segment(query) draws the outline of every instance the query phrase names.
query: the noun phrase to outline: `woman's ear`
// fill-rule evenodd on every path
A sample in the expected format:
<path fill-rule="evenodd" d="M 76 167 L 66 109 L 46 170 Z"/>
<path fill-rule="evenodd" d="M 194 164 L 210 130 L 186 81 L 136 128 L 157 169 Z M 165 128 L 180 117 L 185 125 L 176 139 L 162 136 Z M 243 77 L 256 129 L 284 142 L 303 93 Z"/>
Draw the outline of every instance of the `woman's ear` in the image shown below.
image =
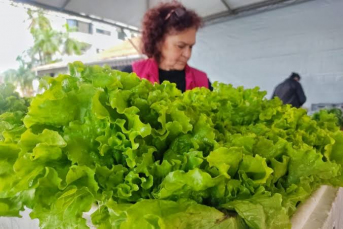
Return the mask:
<path fill-rule="evenodd" d="M 157 50 L 160 52 L 161 52 L 164 42 L 164 39 L 163 39 L 159 41 L 156 45 Z"/>
<path fill-rule="evenodd" d="M 164 41 L 166 40 L 163 39 L 159 41 L 156 45 L 157 52 L 159 53 L 159 62 L 161 60 L 162 56 L 162 50 L 164 45 Z"/>

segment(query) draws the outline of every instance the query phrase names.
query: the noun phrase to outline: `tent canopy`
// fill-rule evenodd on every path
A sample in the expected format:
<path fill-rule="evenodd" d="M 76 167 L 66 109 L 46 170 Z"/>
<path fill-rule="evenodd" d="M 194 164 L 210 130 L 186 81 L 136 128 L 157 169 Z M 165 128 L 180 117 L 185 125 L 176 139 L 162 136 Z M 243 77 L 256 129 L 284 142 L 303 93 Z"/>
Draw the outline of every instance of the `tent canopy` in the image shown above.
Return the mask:
<path fill-rule="evenodd" d="M 161 0 L 100 0 L 102 1 L 87 0 L 12 0 L 16 2 L 26 3 L 50 10 L 58 11 L 74 15 L 95 19 L 133 30 L 138 30 L 142 18 L 146 10 L 163 1 Z M 210 23 L 219 19 L 249 12 L 258 12 L 299 2 L 307 1 L 305 0 L 201 0 L 180 0 L 180 2 L 188 8 L 193 9 L 203 18 L 205 22 Z"/>

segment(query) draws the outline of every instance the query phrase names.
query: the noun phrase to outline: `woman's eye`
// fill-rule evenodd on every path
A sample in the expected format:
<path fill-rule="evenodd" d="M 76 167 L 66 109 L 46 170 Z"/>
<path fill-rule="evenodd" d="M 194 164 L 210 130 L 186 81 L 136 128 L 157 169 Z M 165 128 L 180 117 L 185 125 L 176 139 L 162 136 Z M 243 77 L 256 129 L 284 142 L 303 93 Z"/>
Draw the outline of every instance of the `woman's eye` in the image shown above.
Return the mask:
<path fill-rule="evenodd" d="M 181 49 L 182 49 L 186 46 L 180 45 L 177 46 Z"/>

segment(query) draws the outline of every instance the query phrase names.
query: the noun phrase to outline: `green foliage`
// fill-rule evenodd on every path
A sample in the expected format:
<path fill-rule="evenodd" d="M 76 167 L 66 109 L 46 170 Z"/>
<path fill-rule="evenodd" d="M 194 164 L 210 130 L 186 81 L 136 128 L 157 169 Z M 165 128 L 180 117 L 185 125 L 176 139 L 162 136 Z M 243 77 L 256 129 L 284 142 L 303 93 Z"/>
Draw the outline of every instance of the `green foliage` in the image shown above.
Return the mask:
<path fill-rule="evenodd" d="M 12 138 L 3 138 L 0 143 L 0 215 L 17 216 L 24 206 L 32 209 L 31 218 L 39 218 L 41 228 L 87 228 L 86 221 L 82 217 L 83 212 L 88 212 L 94 203 L 97 209 L 92 215 L 92 223 L 99 228 L 230 228 L 234 229 L 257 228 L 290 228 L 290 218 L 300 202 L 304 202 L 321 184 L 343 186 L 343 135 L 335 123 L 336 119 L 315 120 L 306 115 L 306 111 L 282 104 L 279 99 L 267 100 L 258 88 L 249 89 L 216 83 L 212 92 L 204 88 L 198 88 L 182 93 L 171 83 L 154 84 L 130 74 L 96 66 L 90 67 L 77 62 L 70 65 L 70 75 L 61 75 L 55 78 L 46 78 L 44 82 L 45 92 L 33 98 L 26 115 L 21 123 L 21 130 L 16 131 Z"/>
<path fill-rule="evenodd" d="M 27 108 L 29 105 L 29 99 L 21 98 L 17 92 L 15 92 L 15 87 L 10 84 L 2 84 L 0 87 L 0 145 L 2 141 L 11 145 L 13 144 L 17 144 L 19 140 L 21 135 L 26 129 L 23 125 L 23 119 L 27 112 Z M 5 167 L 2 167 L 2 172 L 6 170 L 6 166 L 0 162 L 0 165 Z M 13 148 L 10 145 L 8 148 Z M 3 146 L 6 148 L 8 146 Z"/>
<path fill-rule="evenodd" d="M 341 109 L 337 108 L 333 108 L 328 110 L 324 109 L 319 111 L 313 114 L 313 119 L 314 119 L 324 124 L 325 126 L 325 121 L 329 119 L 331 122 L 334 118 L 336 123 L 342 130 L 343 128 L 343 113 Z"/>
<path fill-rule="evenodd" d="M 33 91 L 32 82 L 36 77 L 32 71 L 31 70 L 32 66 L 33 66 L 31 62 L 26 62 L 22 56 L 18 56 L 16 60 L 20 63 L 18 69 L 10 69 L 4 72 L 2 75 L 4 79 L 4 82 L 9 84 L 13 84 L 15 87 L 20 89 L 23 95 L 27 96 L 31 96 L 33 95 Z"/>
<path fill-rule="evenodd" d="M 30 51 L 30 55 L 34 58 L 39 57 L 35 61 L 40 65 L 46 64 L 58 61 L 56 58 L 56 54 L 67 55 L 74 55 L 72 54 L 80 55 L 90 46 L 86 43 L 80 42 L 70 37 L 70 33 L 76 31 L 70 29 L 68 25 L 65 25 L 65 32 L 60 32 L 52 28 L 49 19 L 45 16 L 42 10 L 35 11 L 29 10 L 28 11 L 29 18 L 31 22 L 30 27 L 30 32 L 32 35 L 34 40 L 34 44 Z"/>
<path fill-rule="evenodd" d="M 18 69 L 12 69 L 8 70 L 2 74 L 5 82 L 13 84 L 20 89 L 23 95 L 28 96 L 34 95 L 32 82 L 36 77 L 32 69 L 37 66 L 51 63 L 59 61 L 59 56 L 64 55 L 81 55 L 89 48 L 89 44 L 78 41 L 70 37 L 70 32 L 75 32 L 66 25 L 65 26 L 65 31 L 61 32 L 53 29 L 49 20 L 41 9 L 36 11 L 28 9 L 28 14 L 30 22 L 30 32 L 33 38 L 34 43 L 32 47 L 27 50 L 21 55 L 16 58 L 19 63 Z"/>

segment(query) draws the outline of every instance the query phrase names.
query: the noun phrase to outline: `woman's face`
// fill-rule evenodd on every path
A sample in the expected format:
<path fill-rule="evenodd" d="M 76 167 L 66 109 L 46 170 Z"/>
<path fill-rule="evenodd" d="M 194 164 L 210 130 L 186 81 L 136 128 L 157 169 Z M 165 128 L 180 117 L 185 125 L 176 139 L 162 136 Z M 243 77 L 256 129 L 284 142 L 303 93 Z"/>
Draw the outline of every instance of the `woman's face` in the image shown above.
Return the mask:
<path fill-rule="evenodd" d="M 160 46 L 161 54 L 161 59 L 159 64 L 159 68 L 166 70 L 183 70 L 191 56 L 192 48 L 196 41 L 196 36 L 197 28 L 191 28 L 185 30 L 181 32 L 177 32 L 171 33 L 166 35 Z"/>

